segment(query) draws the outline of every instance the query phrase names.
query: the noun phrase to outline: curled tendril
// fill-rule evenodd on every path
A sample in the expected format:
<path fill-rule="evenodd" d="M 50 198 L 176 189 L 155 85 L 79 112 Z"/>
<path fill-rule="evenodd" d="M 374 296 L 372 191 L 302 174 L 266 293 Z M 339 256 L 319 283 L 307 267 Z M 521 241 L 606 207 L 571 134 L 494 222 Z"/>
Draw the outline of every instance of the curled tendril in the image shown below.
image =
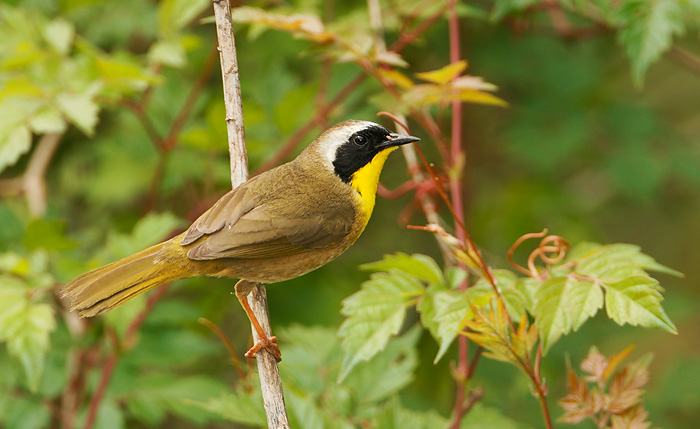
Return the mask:
<path fill-rule="evenodd" d="M 566 251 L 570 248 L 570 244 L 562 237 L 555 235 L 548 235 L 546 229 L 541 232 L 525 234 L 518 238 L 507 252 L 507 260 L 517 270 L 534 278 L 540 278 L 540 273 L 535 265 L 535 261 L 538 257 L 546 264 L 551 265 L 562 261 L 566 255 Z M 512 256 L 516 249 L 525 241 L 532 238 L 542 238 L 537 248 L 532 251 L 528 257 L 527 262 L 527 268 L 517 264 L 513 261 Z"/>

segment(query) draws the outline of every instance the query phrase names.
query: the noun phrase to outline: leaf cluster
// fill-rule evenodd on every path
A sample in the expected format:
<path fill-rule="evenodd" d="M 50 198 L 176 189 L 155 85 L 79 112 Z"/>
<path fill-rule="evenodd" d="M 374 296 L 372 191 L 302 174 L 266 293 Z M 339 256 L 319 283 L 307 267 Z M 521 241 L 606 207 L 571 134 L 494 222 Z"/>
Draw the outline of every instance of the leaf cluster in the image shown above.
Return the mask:
<path fill-rule="evenodd" d="M 608 359 L 593 346 L 581 364 L 581 369 L 587 374 L 581 377 L 569 366 L 567 370 L 567 384 L 568 394 L 558 402 L 566 413 L 560 417 L 560 421 L 571 424 L 576 424 L 590 418 L 599 428 L 611 428 L 648 429 L 651 425 L 647 420 L 648 414 L 644 407 L 642 400 L 643 388 L 649 377 L 648 367 L 651 361 L 651 355 L 646 355 L 615 372 L 621 361 L 631 352 L 631 346 Z"/>
<path fill-rule="evenodd" d="M 540 270 L 535 277 L 519 277 L 507 270 L 493 270 L 494 286 L 484 277 L 465 290 L 459 288 L 465 277 L 465 272 L 455 267 L 443 273 L 433 259 L 421 254 L 409 255 L 399 253 L 385 257 L 382 261 L 363 265 L 364 269 L 375 271 L 357 292 L 343 302 L 343 312 L 347 317 L 339 330 L 345 355 L 342 377 L 357 363 L 369 359 L 383 349 L 390 337 L 397 334 L 402 327 L 408 308 L 414 306 L 421 316 L 421 323 L 441 345 L 435 361 L 440 359 L 457 336 L 465 330 L 470 339 L 488 350 L 488 356 L 513 363 L 524 368 L 529 364 L 533 347 L 539 339 L 545 354 L 561 336 L 577 330 L 605 305 L 608 317 L 617 323 L 660 329 L 676 334 L 676 328 L 661 307 L 662 291 L 658 281 L 649 275 L 646 270 L 678 275 L 675 271 L 660 264 L 641 252 L 638 246 L 623 244 L 603 245 L 583 243 L 573 248 L 565 260 Z M 520 320 L 517 328 L 511 320 Z M 531 326 L 527 317 L 535 320 Z M 466 255 L 462 251 L 455 256 Z"/>

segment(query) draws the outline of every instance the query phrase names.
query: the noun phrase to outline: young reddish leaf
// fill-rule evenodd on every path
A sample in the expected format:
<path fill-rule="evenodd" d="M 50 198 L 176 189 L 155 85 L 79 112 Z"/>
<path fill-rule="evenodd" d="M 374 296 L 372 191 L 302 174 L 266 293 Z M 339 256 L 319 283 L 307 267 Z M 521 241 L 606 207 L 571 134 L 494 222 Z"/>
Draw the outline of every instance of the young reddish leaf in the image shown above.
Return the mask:
<path fill-rule="evenodd" d="M 605 356 L 601 354 L 594 345 L 590 349 L 588 354 L 581 364 L 581 369 L 591 375 L 584 377 L 588 381 L 598 383 L 603 383 L 605 380 L 604 374 L 608 365 L 608 361 Z"/>
<path fill-rule="evenodd" d="M 585 404 L 588 400 L 588 387 L 583 381 L 579 379 L 575 372 L 567 362 L 567 380 L 566 382 L 568 394 L 558 402 L 566 413 L 560 417 L 559 420 L 566 423 L 577 424 L 591 416 L 585 408 Z"/>
<path fill-rule="evenodd" d="M 631 352 L 635 347 L 634 343 L 620 352 L 616 354 L 609 359 L 608 365 L 604 372 L 603 376 L 604 380 L 608 380 L 615 371 L 620 362 L 626 358 Z"/>
<path fill-rule="evenodd" d="M 641 397 L 644 392 L 641 388 L 648 382 L 648 366 L 651 360 L 651 356 L 647 355 L 617 373 L 610 382 L 609 391 L 609 399 L 608 411 L 614 414 L 620 414 L 633 407 L 641 402 Z"/>
<path fill-rule="evenodd" d="M 651 423 L 646 421 L 648 414 L 641 405 L 635 407 L 620 415 L 613 415 L 610 420 L 611 424 L 610 429 L 648 429 L 651 425 Z"/>

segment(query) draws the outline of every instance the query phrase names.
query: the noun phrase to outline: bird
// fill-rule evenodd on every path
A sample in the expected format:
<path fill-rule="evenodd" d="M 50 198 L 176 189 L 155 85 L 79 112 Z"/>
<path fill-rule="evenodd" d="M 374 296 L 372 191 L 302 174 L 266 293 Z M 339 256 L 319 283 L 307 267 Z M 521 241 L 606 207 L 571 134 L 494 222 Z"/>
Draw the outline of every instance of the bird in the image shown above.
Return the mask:
<path fill-rule="evenodd" d="M 223 196 L 184 232 L 170 239 L 117 261 L 78 276 L 63 287 L 62 296 L 70 299 L 70 309 L 83 317 L 91 317 L 106 312 L 159 285 L 181 279 L 198 276 L 229 277 L 242 280 L 236 286 L 236 294 L 261 339 L 245 356 L 254 356 L 261 347 L 274 350 L 276 338 L 267 336 L 257 322 L 245 298 L 254 283 L 271 284 L 298 277 L 320 267 L 339 256 L 357 240 L 367 225 L 374 208 L 379 177 L 389 154 L 401 145 L 419 141 L 417 137 L 392 132 L 383 126 L 369 121 L 348 120 L 330 127 L 302 151 L 295 159 L 249 179 Z"/>

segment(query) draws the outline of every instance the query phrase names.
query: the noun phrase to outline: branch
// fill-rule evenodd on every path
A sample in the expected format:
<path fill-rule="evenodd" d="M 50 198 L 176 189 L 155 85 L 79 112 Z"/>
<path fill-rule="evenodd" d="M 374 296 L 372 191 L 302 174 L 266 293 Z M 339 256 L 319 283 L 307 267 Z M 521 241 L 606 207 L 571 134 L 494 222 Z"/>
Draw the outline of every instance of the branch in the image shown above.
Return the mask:
<path fill-rule="evenodd" d="M 230 158 L 232 187 L 235 188 L 247 180 L 248 172 L 248 167 L 243 117 L 240 82 L 230 6 L 228 0 L 212 0 L 215 18 L 219 52 L 220 56 L 226 117 L 229 150 Z"/>
<path fill-rule="evenodd" d="M 62 135 L 61 133 L 47 133 L 42 136 L 32 154 L 25 172 L 21 176 L 0 181 L 0 195 L 12 196 L 24 193 L 28 204 L 30 213 L 34 217 L 41 217 L 46 212 L 47 206 L 45 175 L 51 160 L 60 142 Z"/>
<path fill-rule="evenodd" d="M 226 117 L 231 163 L 231 174 L 232 184 L 234 188 L 238 186 L 245 181 L 248 175 L 240 84 L 229 0 L 212 0 L 216 24 L 222 72 Z M 282 386 L 276 359 L 267 349 L 261 349 L 257 354 L 256 359 L 268 424 L 269 428 L 289 428 L 284 401 Z M 271 336 L 266 294 L 264 285 L 256 284 L 248 295 L 247 299 L 254 314 L 264 331 Z M 254 339 L 258 340 L 256 331 L 252 328 Z"/>

